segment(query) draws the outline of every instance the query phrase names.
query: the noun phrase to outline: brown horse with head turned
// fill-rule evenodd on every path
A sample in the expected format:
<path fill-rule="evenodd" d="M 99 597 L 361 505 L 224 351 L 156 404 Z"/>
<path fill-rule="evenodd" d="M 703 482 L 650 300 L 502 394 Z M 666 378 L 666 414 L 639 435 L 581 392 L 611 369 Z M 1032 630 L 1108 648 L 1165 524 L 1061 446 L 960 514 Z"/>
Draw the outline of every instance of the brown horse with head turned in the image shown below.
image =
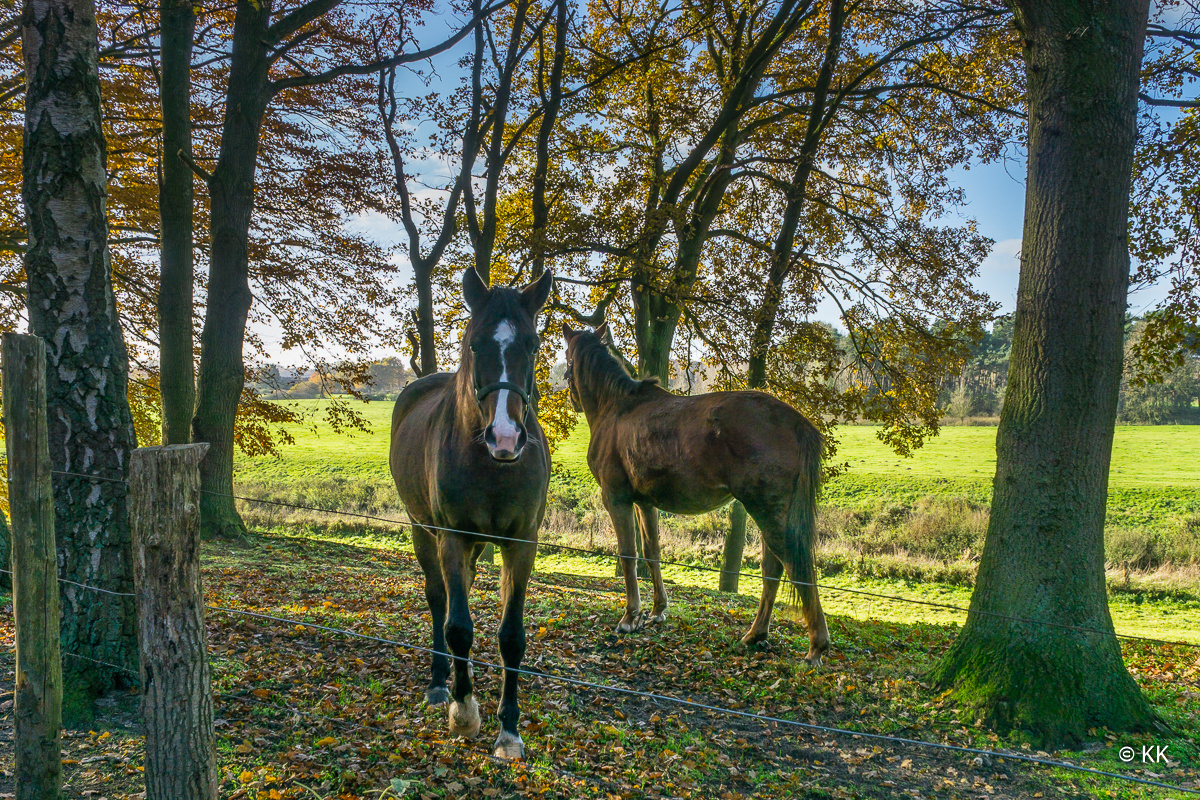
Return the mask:
<path fill-rule="evenodd" d="M 433 618 L 432 676 L 425 698 L 432 705 L 449 702 L 449 729 L 455 736 L 474 737 L 481 725 L 469 661 L 474 628 L 467 599 L 480 553 L 493 535 L 502 555 L 500 591 L 503 610 L 499 633 L 500 654 L 505 668 L 499 712 L 501 730 L 493 748 L 496 757 L 521 758 L 524 746 L 518 731 L 518 670 L 526 648 L 523 612 L 528 580 L 534 564 L 538 529 L 543 519 L 550 468 L 548 448 L 532 406 L 535 391 L 534 368 L 539 342 L 534 322 L 554 283 L 550 273 L 520 290 L 486 287 L 472 268 L 463 275 L 463 293 L 472 316 L 465 329 L 458 372 L 430 375 L 406 386 L 395 404 L 391 429 L 390 468 L 400 496 L 413 523 L 414 550 L 425 575 L 425 593 Z M 446 690 L 451 666 L 446 647 L 454 656 L 453 692 Z"/>
<path fill-rule="evenodd" d="M 815 584 L 813 550 L 815 535 L 815 502 L 820 479 L 821 435 L 809 420 L 782 401 L 758 391 L 718 392 L 691 397 L 672 395 L 655 382 L 631 378 L 606 344 L 606 324 L 591 332 L 563 328 L 567 346 L 567 376 L 572 402 L 585 414 L 592 432 L 587 457 L 616 531 L 626 585 L 627 605 L 617 631 L 635 631 L 642 623 L 636 565 L 634 511 L 641 522 L 644 552 L 653 580 L 654 604 L 648 621 L 663 621 L 668 603 L 660 567 L 658 509 L 685 515 L 710 511 L 734 499 L 741 501 L 760 529 L 763 540 L 763 591 L 757 615 L 742 641 L 750 645 L 766 638 L 781 576 L 785 570 L 801 602 L 811 642 L 806 660 L 818 665 L 830 639 Z"/>

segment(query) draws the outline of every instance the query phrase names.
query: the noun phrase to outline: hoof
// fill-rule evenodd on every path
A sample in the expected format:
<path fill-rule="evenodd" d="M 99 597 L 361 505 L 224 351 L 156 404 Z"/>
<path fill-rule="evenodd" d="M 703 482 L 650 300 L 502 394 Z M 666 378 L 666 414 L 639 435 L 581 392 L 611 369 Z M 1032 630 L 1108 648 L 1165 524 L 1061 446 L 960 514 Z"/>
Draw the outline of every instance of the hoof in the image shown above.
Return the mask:
<path fill-rule="evenodd" d="M 461 701 L 454 701 L 450 703 L 448 716 L 449 720 L 449 730 L 451 735 L 464 738 L 473 738 L 479 733 L 481 722 L 478 704 L 473 695 L 469 695 Z"/>
<path fill-rule="evenodd" d="M 430 706 L 438 706 L 450 702 L 450 696 L 449 692 L 445 686 L 431 686 L 426 689 L 425 696 L 425 702 Z"/>
<path fill-rule="evenodd" d="M 519 735 L 502 730 L 499 735 L 493 747 L 493 755 L 497 758 L 508 760 L 514 760 L 523 758 L 524 754 L 524 743 Z"/>
<path fill-rule="evenodd" d="M 628 611 L 626 613 L 618 623 L 616 627 L 616 632 L 625 634 L 640 631 L 644 623 L 644 617 L 639 613 L 631 615 Z"/>
<path fill-rule="evenodd" d="M 646 618 L 646 624 L 660 624 L 666 621 L 667 615 L 667 609 L 665 608 L 655 611 Z"/>
<path fill-rule="evenodd" d="M 810 650 L 804 659 L 807 662 L 814 668 L 821 666 L 822 660 L 822 653 L 817 651 Z"/>
<path fill-rule="evenodd" d="M 748 647 L 758 645 L 767 641 L 768 635 L 766 632 L 762 632 L 751 630 L 744 635 L 740 640 L 742 644 Z"/>

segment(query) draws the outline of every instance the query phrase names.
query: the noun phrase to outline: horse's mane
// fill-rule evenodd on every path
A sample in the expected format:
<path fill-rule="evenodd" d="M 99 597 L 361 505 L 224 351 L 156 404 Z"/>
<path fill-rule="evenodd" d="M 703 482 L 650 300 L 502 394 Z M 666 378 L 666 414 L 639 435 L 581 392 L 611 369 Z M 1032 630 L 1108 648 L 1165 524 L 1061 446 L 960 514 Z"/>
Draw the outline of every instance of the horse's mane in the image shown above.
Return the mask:
<path fill-rule="evenodd" d="M 658 380 L 654 378 L 640 380 L 631 377 L 620 360 L 611 353 L 608 345 L 593 333 L 584 331 L 578 335 L 586 338 L 581 341 L 575 357 L 581 368 L 581 374 L 585 375 L 592 393 L 606 395 L 632 395 L 646 387 L 658 385 Z"/>

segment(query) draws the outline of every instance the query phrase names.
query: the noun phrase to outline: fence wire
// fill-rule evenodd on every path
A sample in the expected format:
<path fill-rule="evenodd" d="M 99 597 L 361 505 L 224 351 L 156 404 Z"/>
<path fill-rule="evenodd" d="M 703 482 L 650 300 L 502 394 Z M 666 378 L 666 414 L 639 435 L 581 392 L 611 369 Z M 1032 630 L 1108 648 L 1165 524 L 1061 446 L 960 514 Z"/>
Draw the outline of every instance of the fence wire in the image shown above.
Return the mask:
<path fill-rule="evenodd" d="M 472 658 L 468 661 L 473 665 L 512 672 L 596 691 L 639 697 L 657 703 L 671 704 L 703 711 L 832 735 L 854 737 L 957 753 L 1003 759 L 1062 769 L 1191 794 L 1200 794 L 1200 790 L 1186 788 L 1125 774 L 1108 772 L 1061 761 L 1012 752 L 974 748 L 809 723 L 719 706 L 524 668 L 507 668 L 502 665 Z M 368 514 L 206 491 L 205 493 L 237 500 L 382 522 L 398 526 L 417 527 L 469 536 L 489 541 L 506 542 L 621 560 L 630 557 L 565 545 L 532 541 L 420 523 Z M 1200 647 L 1195 643 L 1119 634 L 1115 632 L 1000 614 L 948 604 L 829 585 L 782 579 L 797 586 L 808 586 L 883 600 L 996 617 L 1019 623 L 1043 625 L 1080 632 L 1164 645 Z M 419 645 L 311 622 L 208 604 L 207 610 L 308 628 L 457 660 L 457 656 Z M 663 559 L 642 559 L 649 562 L 692 570 L 725 573 L 721 569 Z M 133 596 L 133 592 L 119 592 L 60 578 L 63 583 L 115 596 Z M 68 472 L 54 471 L 59 475 L 112 482 L 127 483 L 122 479 Z M 132 674 L 127 668 L 74 653 L 64 653 L 69 657 L 78 658 Z M 764 576 L 739 572 L 739 576 L 767 580 Z M 576 588 L 547 585 L 560 590 Z M 573 780 L 581 777 L 568 774 Z"/>
<path fill-rule="evenodd" d="M 383 522 L 403 527 L 416 527 L 469 536 L 487 541 L 508 542 L 575 553 L 590 557 L 608 558 L 617 560 L 634 559 L 663 566 L 720 574 L 733 574 L 719 568 L 662 559 L 653 559 L 642 556 L 624 556 L 591 549 L 546 542 L 537 542 L 416 522 L 411 519 L 400 520 L 368 514 L 294 504 L 215 492 L 203 491 L 208 494 L 244 501 Z M 1025 624 L 1038 625 L 1077 632 L 1142 642 L 1200 649 L 1200 643 L 1161 639 L 1100 629 L 1010 615 L 951 604 L 892 595 L 815 582 L 794 581 L 785 577 L 777 580 L 781 583 L 815 588 L 887 601 L 917 605 L 994 618 Z M 767 582 L 773 580 L 760 574 L 738 571 L 738 576 Z"/>
<path fill-rule="evenodd" d="M 410 518 L 401 520 L 375 515 L 202 490 L 204 494 L 242 501 L 388 523 L 399 527 L 420 528 L 458 534 L 493 542 L 507 542 L 580 554 L 585 556 L 608 558 L 617 560 L 634 559 L 663 566 L 720 574 L 733 574 L 719 568 L 662 559 L 652 559 L 641 556 L 627 556 L 561 544 L 534 541 L 416 522 Z M 1075 632 L 1149 643 L 1200 649 L 1200 643 L 1163 639 L 1132 634 L 1119 634 L 1114 631 L 1016 616 L 934 601 L 923 600 L 816 582 L 795 581 L 788 578 L 771 579 L 759 574 L 738 571 L 737 576 L 766 582 L 772 580 L 798 587 L 812 587 L 827 591 L 860 596 L 891 602 L 910 604 L 1005 620 L 1022 624 L 1037 625 Z M 128 483 L 122 479 L 64 471 L 51 471 L 57 475 L 112 482 Z"/>
<path fill-rule="evenodd" d="M 1200 795 L 1200 789 L 1193 789 L 1130 775 L 1105 771 L 1057 760 L 1041 758 L 1008 751 L 983 749 L 810 723 L 719 706 L 615 685 L 598 683 L 533 669 L 510 667 L 474 658 L 461 659 L 453 654 L 420 645 L 312 622 L 246 610 L 206 604 L 205 608 L 209 611 L 303 627 L 432 655 L 444 656 L 455 661 L 467 660 L 471 665 L 510 672 L 592 690 L 642 698 L 660 704 L 669 704 L 703 711 L 832 735 L 866 739 L 969 755 L 1009 760 L 1055 768 L 1185 793 Z M 131 674 L 137 674 L 125 667 L 69 652 L 65 656 L 78 658 Z M 77 583 L 84 588 L 98 588 Z"/>
<path fill-rule="evenodd" d="M 474 658 L 462 659 L 450 653 L 423 646 L 310 622 L 244 610 L 209 605 L 205 607 L 213 611 L 311 628 L 428 654 L 444 656 L 456 661 L 468 661 L 471 665 L 496 669 L 598 691 L 614 693 L 721 714 L 834 735 L 854 737 L 992 758 L 1006 759 L 1105 777 L 1192 794 L 1200 794 L 1200 789 L 1191 789 L 1129 775 L 1104 771 L 1060 761 L 1010 752 L 967 747 L 816 724 L 707 704 L 696 701 L 558 675 L 540 670 L 510 667 Z"/>

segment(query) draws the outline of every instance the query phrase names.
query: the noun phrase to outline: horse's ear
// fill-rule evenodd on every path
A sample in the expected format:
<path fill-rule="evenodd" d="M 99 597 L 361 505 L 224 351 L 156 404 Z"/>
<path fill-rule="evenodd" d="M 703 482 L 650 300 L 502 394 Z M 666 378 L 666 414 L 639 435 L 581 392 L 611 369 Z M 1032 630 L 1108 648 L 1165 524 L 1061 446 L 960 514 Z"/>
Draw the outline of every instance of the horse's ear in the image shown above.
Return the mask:
<path fill-rule="evenodd" d="M 594 333 L 600 340 L 602 342 L 608 345 L 613 345 L 613 340 L 611 332 L 607 325 L 607 321 L 603 321 L 594 329 Z"/>
<path fill-rule="evenodd" d="M 563 324 L 563 334 L 565 342 L 569 345 L 572 340 L 580 333 L 574 329 L 568 324 Z"/>
<path fill-rule="evenodd" d="M 469 309 L 473 313 L 479 313 L 486 305 L 490 292 L 474 268 L 470 267 L 464 271 L 462 279 L 463 296 Z"/>
<path fill-rule="evenodd" d="M 521 302 L 530 317 L 536 317 L 548 299 L 554 283 L 553 275 L 548 271 L 544 271 L 538 279 L 523 288 L 521 294 Z"/>

